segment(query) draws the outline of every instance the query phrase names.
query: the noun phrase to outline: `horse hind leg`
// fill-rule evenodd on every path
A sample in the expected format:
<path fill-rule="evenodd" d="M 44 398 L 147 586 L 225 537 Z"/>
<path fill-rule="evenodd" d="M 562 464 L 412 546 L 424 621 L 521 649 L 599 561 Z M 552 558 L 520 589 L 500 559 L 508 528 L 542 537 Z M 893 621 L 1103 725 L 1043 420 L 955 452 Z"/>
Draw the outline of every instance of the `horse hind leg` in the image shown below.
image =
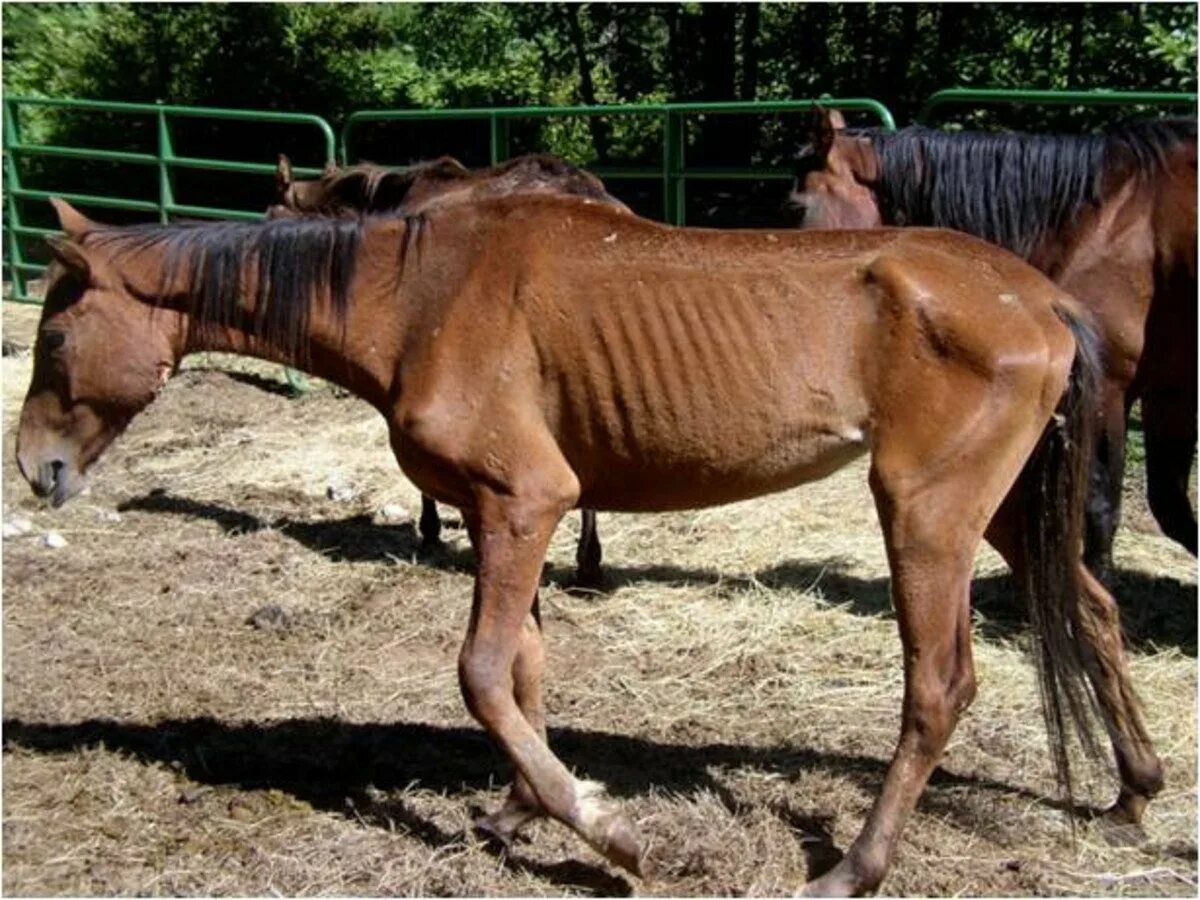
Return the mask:
<path fill-rule="evenodd" d="M 841 861 L 833 869 L 805 886 L 804 893 L 811 896 L 850 896 L 870 892 L 877 888 L 891 863 L 903 824 L 917 803 L 961 715 L 974 698 L 976 686 L 971 645 L 969 589 L 975 550 L 982 536 L 982 526 L 973 529 L 959 513 L 971 507 L 974 485 L 964 484 L 959 491 L 950 486 L 915 497 L 897 496 L 873 467 L 871 478 L 892 572 L 892 593 L 904 655 L 905 689 L 900 737 L 881 791 L 861 831 Z"/>
<path fill-rule="evenodd" d="M 1138 824 L 1149 799 L 1162 788 L 1163 770 L 1143 721 L 1140 704 L 1133 689 L 1124 648 L 1117 603 L 1105 587 L 1083 564 L 1079 562 L 1080 608 L 1078 636 L 1083 646 L 1082 660 L 1105 728 L 1111 742 L 1121 783 L 1119 797 L 1107 813 L 1118 823 Z M 1028 563 L 1020 533 L 1026 519 L 1021 508 L 1021 491 L 1015 488 L 988 528 L 987 538 L 1010 565 L 1016 584 L 1024 583 Z"/>
<path fill-rule="evenodd" d="M 1081 626 L 1080 631 L 1085 650 L 1084 659 L 1089 679 L 1099 703 L 1104 724 L 1111 740 L 1121 782 L 1119 797 L 1108 811 L 1109 817 L 1120 823 L 1139 825 L 1147 802 L 1162 789 L 1163 769 L 1141 716 L 1141 705 L 1134 691 L 1125 653 L 1118 604 L 1104 586 L 1081 565 L 1080 579 L 1083 587 Z"/>
<path fill-rule="evenodd" d="M 1098 429 L 1094 458 L 1091 467 L 1085 515 L 1085 560 L 1090 570 L 1106 583 L 1110 580 L 1113 541 L 1121 519 L 1122 490 L 1124 479 L 1127 418 L 1124 391 L 1110 383 L 1102 407 L 1102 420 Z"/>

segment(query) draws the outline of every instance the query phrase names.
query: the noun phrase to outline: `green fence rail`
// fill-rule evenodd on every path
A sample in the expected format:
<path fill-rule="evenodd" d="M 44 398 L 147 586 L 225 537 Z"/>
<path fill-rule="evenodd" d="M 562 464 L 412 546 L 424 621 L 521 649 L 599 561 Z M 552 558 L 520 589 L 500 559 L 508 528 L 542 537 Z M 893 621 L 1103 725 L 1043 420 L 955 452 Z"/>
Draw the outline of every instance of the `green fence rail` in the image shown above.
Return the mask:
<path fill-rule="evenodd" d="M 274 174 L 275 165 L 223 159 L 178 156 L 173 148 L 171 123 L 178 118 L 249 121 L 259 123 L 309 126 L 316 131 L 327 161 L 335 158 L 336 146 L 334 132 L 323 118 L 310 114 L 165 105 L 19 97 L 3 98 L 3 135 L 8 264 L 12 283 L 7 299 L 28 303 L 41 302 L 27 293 L 28 277 L 40 275 L 45 268 L 26 259 L 21 250 L 20 237 L 54 235 L 55 230 L 32 227 L 21 220 L 21 200 L 47 200 L 53 194 L 76 204 L 151 213 L 164 223 L 173 215 L 255 220 L 263 217 L 263 212 L 176 203 L 171 174 L 176 167 L 253 174 Z M 20 109 L 35 107 L 155 117 L 158 144 L 154 154 L 24 142 L 21 133 Z M 151 166 L 158 168 L 158 197 L 156 201 L 130 199 L 117 196 L 36 190 L 22 186 L 17 159 L 25 154 Z M 319 175 L 320 169 L 296 168 L 298 175 Z"/>
<path fill-rule="evenodd" d="M 975 107 L 996 105 L 1089 106 L 1171 106 L 1187 107 L 1194 111 L 1197 103 L 1197 94 L 1181 92 L 1094 90 L 1028 90 L 1006 89 L 951 88 L 938 91 L 931 95 L 921 109 L 917 120 L 930 124 L 933 112 L 936 108 L 954 105 Z"/>
<path fill-rule="evenodd" d="M 663 219 L 674 224 L 685 224 L 685 186 L 687 180 L 791 180 L 795 174 L 790 170 L 736 167 L 705 168 L 687 167 L 685 161 L 686 119 L 692 116 L 786 114 L 808 112 L 819 104 L 845 111 L 860 111 L 876 116 L 886 130 L 895 130 L 892 113 L 881 102 L 868 98 L 840 98 L 824 97 L 816 100 L 746 101 L 711 103 L 673 103 L 546 107 L 542 106 L 420 110 L 374 110 L 354 112 L 348 118 L 341 132 L 341 158 L 345 163 L 354 159 L 351 141 L 354 132 L 364 124 L 373 122 L 486 120 L 489 125 L 490 158 L 493 165 L 509 157 L 509 124 L 512 120 L 560 117 L 636 116 L 655 118 L 662 120 L 662 167 L 593 167 L 595 174 L 606 179 L 661 179 L 663 192 Z"/>
<path fill-rule="evenodd" d="M 339 144 L 330 125 L 319 116 L 299 113 L 43 98 L 7 97 L 2 100 L 7 264 L 12 283 L 5 299 L 30 303 L 39 302 L 27 292 L 28 280 L 45 270 L 23 256 L 20 239 L 55 234 L 52 229 L 34 227 L 21 219 L 21 202 L 46 200 L 53 194 L 78 204 L 148 213 L 165 222 L 173 215 L 243 219 L 261 219 L 263 212 L 177 203 L 172 180 L 173 169 L 184 168 L 263 175 L 274 173 L 273 164 L 177 155 L 173 147 L 171 122 L 180 118 L 226 120 L 311 127 L 315 130 L 326 160 L 352 161 L 352 135 L 368 123 L 390 121 L 484 120 L 489 124 L 489 155 L 493 164 L 509 157 L 509 123 L 514 120 L 558 117 L 637 116 L 656 118 L 662 121 L 662 152 L 661 165 L 595 168 L 601 178 L 661 179 L 664 219 L 680 225 L 686 220 L 685 189 L 688 180 L 791 180 L 792 171 L 766 168 L 690 167 L 686 164 L 686 126 L 689 116 L 791 114 L 807 112 L 818 104 L 872 115 L 888 131 L 896 127 L 888 107 L 871 98 L 832 98 L 805 100 L 542 107 L 513 107 L 419 110 L 373 110 L 351 113 L 341 131 Z M 156 121 L 157 145 L 153 154 L 25 142 L 22 138 L 20 109 L 31 107 L 149 116 Z M 16 160 L 24 154 L 150 166 L 158 169 L 158 193 L 156 201 L 24 188 Z M 1140 91 L 1059 91 L 953 88 L 933 93 L 922 109 L 920 119 L 927 122 L 935 109 L 951 105 L 1029 104 L 1086 106 L 1159 105 L 1196 108 L 1195 93 Z M 320 170 L 297 167 L 296 173 L 305 177 L 317 176 Z"/>

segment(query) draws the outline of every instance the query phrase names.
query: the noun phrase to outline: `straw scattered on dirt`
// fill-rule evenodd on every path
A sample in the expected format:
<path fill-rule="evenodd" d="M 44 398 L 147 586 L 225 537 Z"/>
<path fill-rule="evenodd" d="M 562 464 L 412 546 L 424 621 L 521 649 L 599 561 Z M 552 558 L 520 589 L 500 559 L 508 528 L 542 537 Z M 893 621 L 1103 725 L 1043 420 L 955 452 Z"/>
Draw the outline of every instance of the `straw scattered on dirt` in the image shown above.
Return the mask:
<path fill-rule="evenodd" d="M 554 542 L 544 581 L 551 743 L 572 768 L 606 783 L 653 841 L 662 871 L 644 882 L 611 868 L 558 824 L 540 823 L 504 858 L 470 835 L 471 812 L 497 803 L 508 769 L 460 703 L 454 665 L 469 606 L 471 553 L 454 511 L 446 510 L 446 552 L 421 559 L 413 521 L 419 495 L 395 468 L 378 414 L 326 385 L 289 400 L 278 368 L 225 358 L 196 358 L 97 467 L 90 492 L 58 512 L 42 507 L 19 478 L 12 457 L 12 431 L 28 378 L 35 311 L 5 305 L 3 519 L 28 518 L 32 531 L 4 542 L 3 890 L 7 894 L 789 895 L 849 845 L 877 793 L 898 731 L 902 678 L 883 550 L 861 463 L 815 486 L 731 507 L 677 515 L 599 517 L 612 590 L 596 597 L 568 593 L 578 516 L 568 518 Z M 1149 809 L 1143 841 L 1124 847 L 1093 823 L 1072 836 L 1055 794 L 1023 631 L 997 556 L 982 551 L 975 595 L 979 693 L 902 839 L 886 894 L 1196 895 L 1196 562 L 1156 533 L 1134 476 L 1117 551 L 1135 678 L 1168 773 L 1166 791 Z M 1116 795 L 1111 772 L 1091 772 L 1080 793 L 1100 806 Z M 65 548 L 44 545 L 49 529 L 65 538 Z M 351 499 L 328 499 L 333 484 Z"/>

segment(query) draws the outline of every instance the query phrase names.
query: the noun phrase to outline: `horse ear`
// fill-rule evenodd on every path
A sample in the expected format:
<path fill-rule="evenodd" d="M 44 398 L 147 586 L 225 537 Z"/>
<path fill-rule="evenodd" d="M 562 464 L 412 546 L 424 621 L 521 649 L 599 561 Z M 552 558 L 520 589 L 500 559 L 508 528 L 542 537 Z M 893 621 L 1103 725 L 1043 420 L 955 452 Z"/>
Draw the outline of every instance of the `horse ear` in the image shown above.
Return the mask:
<path fill-rule="evenodd" d="M 292 184 L 293 178 L 293 172 L 290 160 L 285 154 L 279 154 L 277 163 L 276 176 L 276 184 L 278 189 L 281 194 Z"/>
<path fill-rule="evenodd" d="M 69 237 L 61 237 L 57 235 L 50 235 L 45 238 L 52 254 L 65 268 L 85 281 L 91 281 L 91 266 L 81 247 Z"/>
<path fill-rule="evenodd" d="M 838 132 L 845 129 L 845 119 L 837 109 L 827 109 L 817 103 L 813 109 L 810 121 L 810 142 L 815 154 L 822 158 L 826 157 L 832 148 Z"/>
<path fill-rule="evenodd" d="M 98 226 L 64 200 L 52 196 L 49 201 L 57 214 L 61 229 L 72 239 L 79 239 L 88 232 L 97 228 Z"/>

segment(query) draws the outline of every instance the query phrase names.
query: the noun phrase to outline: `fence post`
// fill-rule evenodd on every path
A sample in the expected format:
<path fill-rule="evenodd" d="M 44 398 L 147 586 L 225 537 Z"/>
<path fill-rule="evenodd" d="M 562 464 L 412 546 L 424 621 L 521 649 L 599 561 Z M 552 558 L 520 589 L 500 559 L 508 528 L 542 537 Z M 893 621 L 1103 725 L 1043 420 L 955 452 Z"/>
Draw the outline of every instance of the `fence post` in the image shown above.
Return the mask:
<path fill-rule="evenodd" d="M 22 299 L 26 298 L 26 284 L 24 274 L 21 268 L 24 262 L 21 252 L 17 229 L 20 225 L 18 205 L 15 192 L 20 186 L 12 145 L 19 143 L 19 134 L 16 122 L 16 117 L 11 101 L 6 98 L 3 102 L 4 147 L 4 161 L 7 208 L 9 220 L 8 237 L 9 244 L 10 276 L 13 289 L 13 298 Z"/>
<path fill-rule="evenodd" d="M 159 216 L 161 224 L 169 222 L 169 209 L 175 204 L 171 181 L 171 175 L 168 161 L 174 157 L 166 111 L 159 107 L 156 113 L 157 117 L 159 193 Z M 159 100 L 155 102 L 161 107 L 163 101 Z"/>
<path fill-rule="evenodd" d="M 663 177 L 664 181 L 664 217 L 667 222 L 676 225 L 685 225 L 686 211 L 686 202 L 683 179 L 681 173 L 684 162 L 684 134 L 682 116 L 678 112 L 667 111 L 664 115 Z"/>
<path fill-rule="evenodd" d="M 509 157 L 509 125 L 508 120 L 493 113 L 490 117 L 490 142 L 491 164 L 494 166 Z"/>

